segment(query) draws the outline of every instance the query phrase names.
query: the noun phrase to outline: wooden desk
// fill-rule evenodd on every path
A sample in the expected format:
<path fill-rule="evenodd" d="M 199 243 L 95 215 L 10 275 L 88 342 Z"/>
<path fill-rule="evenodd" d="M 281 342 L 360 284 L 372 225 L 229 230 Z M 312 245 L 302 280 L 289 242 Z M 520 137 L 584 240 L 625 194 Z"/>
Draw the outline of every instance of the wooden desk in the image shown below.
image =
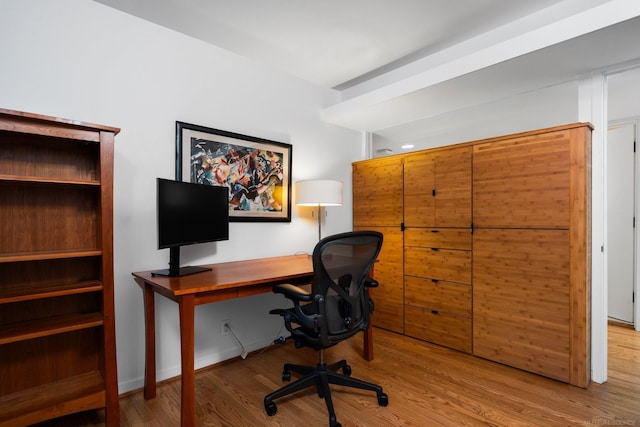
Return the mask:
<path fill-rule="evenodd" d="M 205 265 L 213 270 L 181 277 L 153 276 L 151 271 L 132 273 L 144 293 L 145 329 L 145 349 L 146 353 L 144 395 L 145 399 L 155 398 L 156 392 L 155 319 L 154 292 L 162 295 L 178 303 L 179 309 L 181 351 L 181 425 L 187 427 L 196 426 L 195 413 L 194 330 L 195 306 L 230 299 L 271 292 L 273 286 L 280 283 L 304 284 L 310 283 L 313 277 L 312 261 L 310 255 L 294 255 Z M 373 360 L 372 327 L 366 331 L 364 338 L 364 359 Z"/>

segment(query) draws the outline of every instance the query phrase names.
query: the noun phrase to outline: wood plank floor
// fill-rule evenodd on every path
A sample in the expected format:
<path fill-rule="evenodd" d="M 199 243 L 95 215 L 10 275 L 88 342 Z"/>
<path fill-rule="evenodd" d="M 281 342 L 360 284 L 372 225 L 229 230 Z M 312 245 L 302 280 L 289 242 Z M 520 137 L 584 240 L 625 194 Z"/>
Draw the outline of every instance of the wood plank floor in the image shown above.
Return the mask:
<path fill-rule="evenodd" d="M 379 407 L 374 393 L 351 390 L 333 385 L 332 393 L 338 420 L 344 426 L 565 426 L 640 425 L 640 334 L 629 327 L 610 325 L 609 330 L 609 381 L 604 384 L 592 384 L 586 390 L 375 328 L 375 359 L 369 363 L 360 358 L 362 339 L 354 339 L 328 350 L 326 354 L 327 363 L 345 356 L 352 367 L 354 377 L 380 384 L 389 396 L 389 406 Z M 264 395 L 281 386 L 282 362 L 313 364 L 317 363 L 316 352 L 306 349 L 296 350 L 290 342 L 249 356 L 246 360 L 239 359 L 199 371 L 196 376 L 197 420 L 203 426 L 327 426 L 328 418 L 324 402 L 311 390 L 276 401 L 279 411 L 272 418 L 266 415 L 262 404 Z M 121 426 L 179 426 L 180 380 L 170 380 L 159 385 L 157 398 L 145 402 L 141 390 L 121 397 Z M 103 426 L 100 412 L 64 418 L 46 425 Z"/>

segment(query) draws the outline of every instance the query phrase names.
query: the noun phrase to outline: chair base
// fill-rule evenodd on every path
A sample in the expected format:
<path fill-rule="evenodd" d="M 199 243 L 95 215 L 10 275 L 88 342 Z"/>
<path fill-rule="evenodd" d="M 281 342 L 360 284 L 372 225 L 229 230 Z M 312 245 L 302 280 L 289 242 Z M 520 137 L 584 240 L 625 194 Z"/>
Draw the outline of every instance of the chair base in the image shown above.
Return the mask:
<path fill-rule="evenodd" d="M 378 385 L 350 377 L 351 372 L 351 368 L 344 359 L 329 366 L 321 362 L 314 368 L 309 366 L 286 364 L 284 366 L 282 377 L 283 381 L 289 381 L 291 377 L 291 371 L 304 375 L 301 378 L 267 395 L 264 399 L 265 410 L 269 416 L 273 416 L 277 412 L 277 408 L 273 400 L 313 386 L 317 386 L 317 392 L 319 397 L 324 398 L 329 414 L 329 423 L 330 427 L 341 427 L 340 423 L 337 422 L 330 391 L 329 384 L 333 384 L 366 390 L 375 391 L 377 396 L 379 406 L 387 406 L 388 402 L 388 397 Z M 336 373 L 340 369 L 344 374 Z"/>

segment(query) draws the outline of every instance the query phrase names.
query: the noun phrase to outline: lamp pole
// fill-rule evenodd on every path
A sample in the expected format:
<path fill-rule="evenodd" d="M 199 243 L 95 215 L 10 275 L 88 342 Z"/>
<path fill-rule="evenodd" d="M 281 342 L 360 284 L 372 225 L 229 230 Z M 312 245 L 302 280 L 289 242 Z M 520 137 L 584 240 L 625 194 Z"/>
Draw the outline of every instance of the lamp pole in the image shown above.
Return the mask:
<path fill-rule="evenodd" d="M 318 241 L 322 240 L 321 239 L 321 205 L 319 202 L 317 206 L 318 225 Z"/>
<path fill-rule="evenodd" d="M 296 204 L 300 206 L 316 206 L 317 210 L 318 230 L 318 240 L 321 240 L 322 207 L 329 206 L 338 206 L 342 205 L 342 197 L 343 183 L 339 181 L 329 180 L 304 180 L 296 182 Z"/>

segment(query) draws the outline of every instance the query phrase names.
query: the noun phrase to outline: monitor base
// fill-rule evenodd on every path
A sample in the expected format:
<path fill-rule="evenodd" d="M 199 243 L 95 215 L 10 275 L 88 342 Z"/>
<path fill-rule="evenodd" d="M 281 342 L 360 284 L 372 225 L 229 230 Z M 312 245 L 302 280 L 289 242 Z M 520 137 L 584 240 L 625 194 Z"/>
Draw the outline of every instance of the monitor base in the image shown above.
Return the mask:
<path fill-rule="evenodd" d="M 168 269 L 157 270 L 152 272 L 152 276 L 158 276 L 179 277 L 198 273 L 213 270 L 207 267 L 193 266 L 185 266 L 187 267 L 182 267 L 176 270 Z"/>

